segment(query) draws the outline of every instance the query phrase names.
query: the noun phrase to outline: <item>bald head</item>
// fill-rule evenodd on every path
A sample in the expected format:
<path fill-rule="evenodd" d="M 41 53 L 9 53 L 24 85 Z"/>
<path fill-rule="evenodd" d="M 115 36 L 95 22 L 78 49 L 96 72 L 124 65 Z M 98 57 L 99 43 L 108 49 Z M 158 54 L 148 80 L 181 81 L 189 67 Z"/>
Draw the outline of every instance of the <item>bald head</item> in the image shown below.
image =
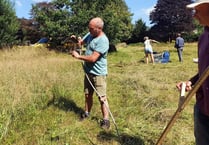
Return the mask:
<path fill-rule="evenodd" d="M 104 24 L 103 20 L 99 17 L 94 17 L 96 18 L 91 19 L 89 23 L 89 24 L 93 25 L 98 28 L 103 29 L 104 25 Z"/>
<path fill-rule="evenodd" d="M 102 31 L 104 24 L 104 23 L 102 19 L 98 17 L 94 17 L 96 18 L 91 19 L 89 23 L 89 27 L 88 25 L 89 29 L 89 31 L 93 37 L 97 37 L 103 34 L 103 29 Z"/>

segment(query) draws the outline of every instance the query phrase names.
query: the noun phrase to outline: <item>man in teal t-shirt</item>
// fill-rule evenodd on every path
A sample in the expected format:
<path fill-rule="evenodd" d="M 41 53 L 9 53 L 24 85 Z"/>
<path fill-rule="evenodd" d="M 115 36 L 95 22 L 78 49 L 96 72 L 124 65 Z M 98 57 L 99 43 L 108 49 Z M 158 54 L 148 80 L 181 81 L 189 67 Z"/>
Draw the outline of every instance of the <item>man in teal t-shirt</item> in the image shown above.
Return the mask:
<path fill-rule="evenodd" d="M 86 50 L 85 55 L 80 55 L 75 51 L 72 52 L 72 56 L 76 58 L 84 61 L 84 70 L 86 74 L 84 78 L 84 82 L 85 104 L 85 112 L 81 114 L 81 118 L 82 120 L 89 117 L 90 113 L 93 103 L 93 94 L 95 90 L 100 100 L 100 101 L 103 118 L 100 123 L 101 127 L 107 129 L 109 129 L 110 125 L 108 107 L 109 107 L 107 99 L 106 88 L 106 77 L 108 72 L 107 71 L 107 55 L 109 47 L 109 41 L 103 30 L 104 23 L 102 19 L 98 17 L 91 19 L 88 26 L 89 30 L 89 33 L 88 33 L 84 36 L 82 40 L 79 41 L 80 44 L 86 44 Z"/>
<path fill-rule="evenodd" d="M 86 50 L 85 55 L 88 56 L 90 55 L 95 51 L 101 54 L 100 55 L 96 62 L 91 62 L 85 61 L 84 68 L 85 72 L 88 73 L 96 75 L 107 75 L 107 55 L 109 46 L 109 42 L 107 37 L 105 36 L 107 35 L 103 35 L 99 37 L 95 37 L 95 39 L 89 32 L 83 39 L 84 43 L 88 44 Z"/>

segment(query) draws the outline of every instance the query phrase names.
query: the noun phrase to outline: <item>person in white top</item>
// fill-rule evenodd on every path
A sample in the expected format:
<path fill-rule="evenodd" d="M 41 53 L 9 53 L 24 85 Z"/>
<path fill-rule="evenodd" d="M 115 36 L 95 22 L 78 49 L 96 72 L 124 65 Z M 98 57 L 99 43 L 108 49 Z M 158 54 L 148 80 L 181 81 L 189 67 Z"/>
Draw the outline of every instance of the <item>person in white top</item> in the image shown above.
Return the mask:
<path fill-rule="evenodd" d="M 154 65 L 154 60 L 153 51 L 152 47 L 151 42 L 160 43 L 158 41 L 151 39 L 150 40 L 148 36 L 145 36 L 144 39 L 144 48 L 145 56 L 146 64 L 150 63 L 149 62 L 148 54 L 149 56 L 150 54 L 151 61 Z"/>

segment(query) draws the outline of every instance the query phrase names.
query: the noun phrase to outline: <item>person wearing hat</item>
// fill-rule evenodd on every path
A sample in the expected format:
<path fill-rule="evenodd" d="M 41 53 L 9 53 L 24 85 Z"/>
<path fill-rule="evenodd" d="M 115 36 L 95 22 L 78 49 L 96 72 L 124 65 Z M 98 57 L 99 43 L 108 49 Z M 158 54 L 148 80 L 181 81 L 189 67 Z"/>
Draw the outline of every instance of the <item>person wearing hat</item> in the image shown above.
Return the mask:
<path fill-rule="evenodd" d="M 190 91 L 191 90 L 193 85 L 197 82 L 198 79 L 209 65 L 209 0 L 197 0 L 197 1 L 191 4 L 187 5 L 187 8 L 194 9 L 195 13 L 194 14 L 194 18 L 198 20 L 200 24 L 204 27 L 204 31 L 203 32 L 200 36 L 198 42 L 198 73 L 194 76 L 188 81 L 184 82 L 186 83 L 186 91 Z M 209 78 L 207 78 L 200 87 L 198 91 L 196 93 L 196 102 L 194 108 L 194 129 L 195 141 L 196 145 L 209 145 Z M 179 82 L 176 86 L 180 91 L 183 82 Z"/>

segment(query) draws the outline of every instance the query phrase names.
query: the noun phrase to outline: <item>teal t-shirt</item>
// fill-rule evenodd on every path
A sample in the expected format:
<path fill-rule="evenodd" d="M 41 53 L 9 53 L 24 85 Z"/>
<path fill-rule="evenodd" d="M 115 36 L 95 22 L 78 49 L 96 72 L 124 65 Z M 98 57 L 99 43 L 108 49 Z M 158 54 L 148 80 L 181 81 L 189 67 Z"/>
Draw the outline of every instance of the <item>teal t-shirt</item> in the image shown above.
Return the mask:
<path fill-rule="evenodd" d="M 86 48 L 85 55 L 90 55 L 94 52 L 92 51 L 96 51 L 100 53 L 100 56 L 97 61 L 93 63 L 91 62 L 85 62 L 84 65 L 84 69 L 86 73 L 90 73 L 96 75 L 107 75 L 107 57 L 109 46 L 109 41 L 106 35 L 105 34 L 101 36 L 97 37 L 96 38 L 92 37 L 90 33 L 87 33 L 83 38 L 83 39 L 86 44 Z"/>

